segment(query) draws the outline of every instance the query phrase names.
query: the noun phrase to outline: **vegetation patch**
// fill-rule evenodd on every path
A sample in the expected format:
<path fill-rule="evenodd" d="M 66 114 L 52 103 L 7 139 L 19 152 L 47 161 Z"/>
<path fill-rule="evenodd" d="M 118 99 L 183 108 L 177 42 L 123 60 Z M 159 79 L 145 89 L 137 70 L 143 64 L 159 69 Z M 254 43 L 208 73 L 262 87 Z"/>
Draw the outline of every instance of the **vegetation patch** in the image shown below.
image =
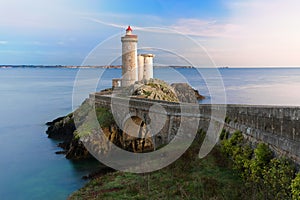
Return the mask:
<path fill-rule="evenodd" d="M 254 199 L 300 199 L 300 176 L 295 174 L 296 170 L 295 165 L 285 158 L 274 158 L 273 153 L 265 143 L 259 143 L 254 149 L 245 141 L 241 132 L 237 130 L 231 137 L 227 139 L 223 137 L 221 148 L 222 153 L 233 161 L 233 168 L 236 169 L 245 182 L 245 186 L 250 191 L 252 191 L 252 195 Z"/>
<path fill-rule="evenodd" d="M 71 199 L 249 199 L 250 192 L 245 191 L 243 179 L 239 177 L 235 170 L 231 169 L 232 161 L 223 156 L 220 147 L 216 147 L 205 159 L 198 159 L 199 149 L 206 133 L 200 130 L 195 140 L 191 146 L 176 162 L 165 168 L 152 173 L 142 174 L 136 174 L 120 172 L 115 172 L 102 176 L 90 181 L 85 187 L 72 194 Z"/>

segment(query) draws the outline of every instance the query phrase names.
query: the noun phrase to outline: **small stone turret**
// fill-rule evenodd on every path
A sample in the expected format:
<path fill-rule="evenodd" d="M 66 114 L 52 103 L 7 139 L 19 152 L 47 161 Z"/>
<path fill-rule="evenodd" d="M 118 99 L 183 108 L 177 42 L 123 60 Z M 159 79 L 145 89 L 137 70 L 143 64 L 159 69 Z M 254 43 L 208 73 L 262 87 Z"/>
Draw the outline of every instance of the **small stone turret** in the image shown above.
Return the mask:
<path fill-rule="evenodd" d="M 152 54 L 142 54 L 142 55 L 144 58 L 144 73 L 143 78 L 146 80 L 153 79 L 153 61 L 154 55 Z"/>
<path fill-rule="evenodd" d="M 144 56 L 143 56 L 139 54 L 138 57 L 138 81 L 142 81 L 144 78 Z"/>

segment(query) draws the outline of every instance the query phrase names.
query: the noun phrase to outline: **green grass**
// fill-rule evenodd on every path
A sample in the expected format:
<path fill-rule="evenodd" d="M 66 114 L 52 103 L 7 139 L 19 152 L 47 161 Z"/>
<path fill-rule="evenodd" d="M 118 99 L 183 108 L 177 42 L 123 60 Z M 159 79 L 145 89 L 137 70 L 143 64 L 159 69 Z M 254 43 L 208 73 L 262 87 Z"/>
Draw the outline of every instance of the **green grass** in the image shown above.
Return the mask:
<path fill-rule="evenodd" d="M 92 108 L 87 106 L 83 104 L 82 107 L 84 107 L 85 114 L 84 119 L 81 115 L 83 124 L 82 122 L 81 124 L 74 133 L 76 139 L 87 136 L 93 132 L 93 131 L 97 131 L 100 124 L 101 129 L 102 128 L 107 128 L 114 124 L 115 124 L 115 122 L 112 114 L 108 109 L 100 107 L 96 108 L 95 113 L 93 112 Z M 97 120 L 94 120 L 94 116 L 96 112 L 96 114 Z M 82 113 L 78 112 L 79 113 L 81 114 Z"/>
<path fill-rule="evenodd" d="M 155 172 L 144 174 L 136 174 L 120 172 L 115 172 L 107 174 L 90 181 L 86 186 L 72 194 L 70 199 L 175 199 L 221 199 L 251 199 L 249 192 L 247 192 L 242 179 L 238 175 L 235 171 L 231 169 L 231 161 L 224 157 L 217 146 L 206 158 L 202 159 L 197 158 L 201 141 L 196 141 L 176 162 L 165 168 Z"/>

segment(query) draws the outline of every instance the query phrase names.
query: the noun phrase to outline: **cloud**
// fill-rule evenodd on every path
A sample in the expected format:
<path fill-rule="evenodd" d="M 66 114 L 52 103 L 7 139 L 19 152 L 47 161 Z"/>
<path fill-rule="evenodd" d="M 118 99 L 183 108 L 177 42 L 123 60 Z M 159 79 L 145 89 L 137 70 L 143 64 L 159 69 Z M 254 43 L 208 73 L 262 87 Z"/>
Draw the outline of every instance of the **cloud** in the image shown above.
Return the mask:
<path fill-rule="evenodd" d="M 289 65 L 287 66 L 300 65 L 300 36 L 300 0 L 229 0 L 225 1 L 228 11 L 227 15 L 209 19 L 201 18 L 183 18 L 169 17 L 165 19 L 160 15 L 152 15 L 117 12 L 110 10 L 101 10 L 101 1 L 96 3 L 92 1 L 54 0 L 50 1 L 46 0 L 12 0 L 8 1 L 0 0 L 0 25 L 3 32 L 0 44 L 10 46 L 14 48 L 23 49 L 31 44 L 33 49 L 39 48 L 46 52 L 53 51 L 56 47 L 73 50 L 77 48 L 85 54 L 100 42 L 111 36 L 124 30 L 128 24 L 133 25 L 134 31 L 144 32 L 144 37 L 140 37 L 140 44 L 147 44 L 145 40 L 150 40 L 151 44 L 156 47 L 169 45 L 160 38 L 171 38 L 169 29 L 192 37 L 207 49 L 210 55 L 218 65 L 242 66 Z M 176 36 L 172 36 L 179 48 L 183 45 Z M 119 37 L 114 45 L 120 45 Z M 149 29 L 149 26 L 163 27 Z M 36 41 L 27 45 L 26 41 Z M 100 8 L 91 8 L 97 4 Z M 197 56 L 195 49 L 192 55 Z M 11 56 L 15 58 L 14 54 L 7 55 Z M 70 41 L 70 37 L 75 39 Z M 51 48 L 46 48 L 49 44 Z"/>
<path fill-rule="evenodd" d="M 126 25 L 112 23 L 103 21 L 99 19 L 91 17 L 83 17 L 83 19 L 87 19 L 87 20 L 91 21 L 104 25 L 117 28 L 122 28 L 123 30 L 125 26 L 126 28 Z"/>
<path fill-rule="evenodd" d="M 191 18 L 184 18 L 186 19 L 181 18 L 174 23 L 176 24 L 171 25 L 170 28 L 180 32 L 191 36 L 210 37 L 230 37 L 235 30 L 238 29 L 237 25 L 228 23 L 220 22 L 216 20 L 206 20 Z"/>
<path fill-rule="evenodd" d="M 299 55 L 300 49 L 300 42 L 299 38 L 300 32 L 300 21 L 298 20 L 300 17 L 300 1 L 294 0 L 281 0 L 267 1 L 256 0 L 248 1 L 235 0 L 233 1 L 229 1 L 228 6 L 231 11 L 231 15 L 226 21 L 230 22 L 236 29 L 230 33 L 230 37 L 226 38 L 216 38 L 207 42 L 205 45 L 216 62 L 220 65 L 245 66 L 300 66 L 300 59 Z"/>
<path fill-rule="evenodd" d="M 164 33 L 169 33 L 172 31 L 191 36 L 208 37 L 231 37 L 232 33 L 238 29 L 237 25 L 232 24 L 228 23 L 222 23 L 215 20 L 204 20 L 192 18 L 181 18 L 171 25 L 167 26 L 156 27 L 150 28 L 152 27 L 133 26 L 134 30 L 140 30 L 149 32 Z M 124 30 L 128 25 L 123 23 L 124 24 L 120 24 L 114 23 L 97 18 L 91 17 L 86 17 L 82 18 L 107 26 L 117 28 Z M 144 17 L 139 16 L 143 19 Z"/>
<path fill-rule="evenodd" d="M 300 41 L 299 37 L 300 33 L 300 1 L 296 0 L 253 0 L 249 1 L 237 0 L 230 0 L 226 2 L 230 13 L 228 17 L 218 18 L 210 20 L 195 18 L 182 18 L 177 20 L 169 27 L 182 33 L 193 37 L 206 48 L 217 65 L 226 66 L 300 66 L 300 59 L 299 55 L 300 49 Z"/>
<path fill-rule="evenodd" d="M 77 14 L 78 11 L 84 11 L 88 4 L 79 3 L 79 1 L 63 0 L 41 0 L 37 1 L 33 0 L 9 0 L 11 1 L 0 0 L 0 26 L 7 29 L 12 30 L 21 30 L 24 32 L 30 31 L 31 34 L 34 29 L 36 33 L 37 32 L 47 30 L 58 30 L 62 31 L 67 30 L 74 29 L 78 27 L 79 17 Z"/>
<path fill-rule="evenodd" d="M 94 15 L 87 16 L 83 16 L 82 19 L 86 19 L 86 20 L 100 24 L 106 26 L 106 28 L 117 28 L 123 31 L 127 28 L 128 25 L 131 25 L 133 31 L 156 32 L 154 33 L 169 33 L 171 27 L 168 27 L 160 26 L 159 23 L 155 26 L 153 26 L 154 21 L 159 22 L 161 19 L 155 16 L 147 15 L 137 15 L 129 14 L 125 15 L 115 14 L 110 14 L 108 18 L 108 20 L 106 15 L 102 15 L 92 16 Z M 140 26 L 136 19 L 138 19 L 141 18 L 144 20 L 143 26 Z M 115 23 L 110 22 L 111 18 L 114 18 L 114 21 L 122 21 L 119 23 L 115 22 Z M 152 26 L 151 27 L 147 26 L 149 21 L 151 22 Z M 136 23 L 124 23 L 124 21 L 134 22 L 137 22 Z M 125 17 L 126 19 L 125 21 L 124 19 Z M 123 20 L 119 20 L 122 19 L 123 18 Z"/>

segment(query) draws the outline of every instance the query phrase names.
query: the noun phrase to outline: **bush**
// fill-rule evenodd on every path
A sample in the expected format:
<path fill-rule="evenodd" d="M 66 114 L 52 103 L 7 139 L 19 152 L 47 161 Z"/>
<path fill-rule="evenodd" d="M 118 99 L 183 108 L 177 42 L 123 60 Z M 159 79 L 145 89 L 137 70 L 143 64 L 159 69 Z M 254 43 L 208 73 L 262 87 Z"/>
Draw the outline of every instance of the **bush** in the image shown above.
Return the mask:
<path fill-rule="evenodd" d="M 295 178 L 296 179 L 292 180 L 291 188 L 292 192 L 292 199 L 295 200 L 300 200 L 300 173 L 298 173 Z"/>
<path fill-rule="evenodd" d="M 244 143 L 244 139 L 242 133 L 239 131 L 235 131 L 229 139 L 225 140 L 222 141 L 222 149 L 221 149 L 223 153 L 227 154 L 229 156 L 234 160 L 235 155 L 236 155 L 242 151 L 241 149 L 241 145 L 242 147 Z"/>
<path fill-rule="evenodd" d="M 101 127 L 104 128 L 108 127 L 115 123 L 112 113 L 107 109 L 105 108 L 100 107 L 96 109 L 96 111 L 97 119 Z"/>
<path fill-rule="evenodd" d="M 229 131 L 227 131 L 224 129 L 222 129 L 222 131 L 220 135 L 220 140 L 227 140 L 229 136 L 230 132 L 229 134 Z"/>
<path fill-rule="evenodd" d="M 287 199 L 300 200 L 300 172 L 294 180 L 292 180 L 295 174 L 295 166 L 286 159 L 273 158 L 273 154 L 268 145 L 261 143 L 253 150 L 250 145 L 247 145 L 243 137 L 242 133 L 238 131 L 234 133 L 231 138 L 227 139 L 225 138 L 226 132 L 227 131 L 223 130 L 220 137 L 222 141 L 221 151 L 231 158 L 234 169 L 238 170 L 243 179 L 246 181 L 245 184 L 253 194 L 253 197 L 261 199 Z"/>
<path fill-rule="evenodd" d="M 226 130 L 224 129 L 222 129 L 222 131 L 219 138 L 221 139 L 219 140 L 223 140 L 227 138 L 225 138 Z"/>
<path fill-rule="evenodd" d="M 272 158 L 272 153 L 268 146 L 265 144 L 260 142 L 254 151 L 254 157 L 251 161 L 250 166 L 251 174 L 250 172 L 249 180 L 254 182 L 255 183 L 259 184 L 263 184 L 263 171 L 265 168 L 269 163 Z"/>
<path fill-rule="evenodd" d="M 242 149 L 240 154 L 238 154 L 235 156 L 234 163 L 235 163 L 234 168 L 238 170 L 239 170 L 240 173 L 243 179 L 247 180 L 251 173 L 250 166 L 253 153 L 253 149 L 249 146 L 251 145 L 245 145 Z"/>
<path fill-rule="evenodd" d="M 230 139 L 229 139 L 232 145 L 240 145 L 244 143 L 244 138 L 241 132 L 240 131 L 236 131 L 236 133 L 235 131 Z"/>
<path fill-rule="evenodd" d="M 275 158 L 270 161 L 269 166 L 264 169 L 263 174 L 264 183 L 266 187 L 265 192 L 266 190 L 267 197 L 273 199 L 291 199 L 291 187 L 292 179 L 295 173 L 295 168 L 288 160 L 284 159 L 279 159 Z"/>
<path fill-rule="evenodd" d="M 273 153 L 272 152 L 269 148 L 265 143 L 259 143 L 254 151 L 255 157 L 255 158 L 257 161 L 259 165 L 263 166 L 268 164 L 272 158 L 273 157 Z"/>
<path fill-rule="evenodd" d="M 231 120 L 227 115 L 225 118 L 225 123 L 229 124 L 231 121 Z"/>
<path fill-rule="evenodd" d="M 243 178 L 247 179 L 247 178 L 250 174 L 250 169 L 249 169 L 253 152 L 253 151 L 249 144 L 248 146 L 244 140 L 242 133 L 239 131 L 235 131 L 237 132 L 234 132 L 231 138 L 223 140 L 221 149 L 223 153 L 227 154 L 233 161 L 234 165 L 234 169 L 238 170 Z M 224 137 L 226 137 L 226 133 L 224 130 Z"/>

